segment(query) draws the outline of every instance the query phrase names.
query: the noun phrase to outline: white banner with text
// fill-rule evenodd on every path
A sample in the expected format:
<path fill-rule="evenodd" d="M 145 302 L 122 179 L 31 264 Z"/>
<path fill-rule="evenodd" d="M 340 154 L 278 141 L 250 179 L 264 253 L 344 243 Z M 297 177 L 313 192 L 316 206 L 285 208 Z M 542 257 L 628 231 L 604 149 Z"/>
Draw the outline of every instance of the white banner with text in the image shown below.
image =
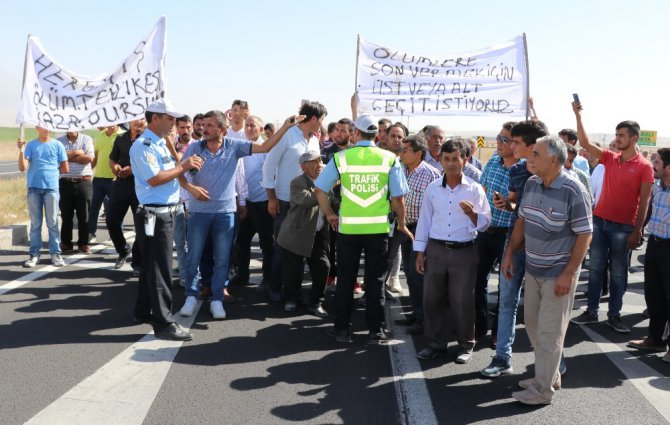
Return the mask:
<path fill-rule="evenodd" d="M 406 53 L 395 49 L 383 47 L 359 39 L 357 77 L 358 113 L 366 112 L 381 116 L 464 115 L 497 115 L 526 116 L 528 81 L 528 75 L 524 37 L 520 35 L 512 40 L 497 46 L 474 52 L 446 55 L 422 55 Z"/>
<path fill-rule="evenodd" d="M 29 36 L 26 54 L 25 77 L 20 109 L 17 115 L 17 123 L 32 124 L 55 131 L 79 131 L 87 128 L 108 126 L 129 121 L 143 117 L 147 106 L 155 100 L 164 97 L 166 86 L 165 60 L 166 30 L 165 17 L 162 17 L 152 31 L 112 73 L 107 73 L 94 77 L 81 76 L 70 71 L 58 63 L 46 52 L 37 38 Z"/>

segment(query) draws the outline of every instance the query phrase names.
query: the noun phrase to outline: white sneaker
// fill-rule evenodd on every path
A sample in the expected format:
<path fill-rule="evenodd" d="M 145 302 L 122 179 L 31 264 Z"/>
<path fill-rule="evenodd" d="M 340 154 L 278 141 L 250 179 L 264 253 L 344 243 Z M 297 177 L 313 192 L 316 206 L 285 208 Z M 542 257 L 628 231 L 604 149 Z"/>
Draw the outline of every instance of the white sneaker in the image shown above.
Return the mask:
<path fill-rule="evenodd" d="M 191 316 L 194 312 L 197 305 L 197 300 L 195 296 L 188 296 L 185 301 L 183 306 L 180 311 L 180 315 L 186 317 Z"/>
<path fill-rule="evenodd" d="M 29 259 L 30 260 L 25 261 L 23 265 L 24 267 L 29 268 L 35 267 L 39 261 L 40 260 L 40 256 L 38 255 L 35 256 L 31 255 Z"/>
<path fill-rule="evenodd" d="M 95 234 L 89 234 L 89 244 L 92 244 L 97 242 L 97 239 Z"/>
<path fill-rule="evenodd" d="M 52 265 L 56 267 L 62 267 L 66 264 L 65 263 L 63 259 L 60 254 L 52 254 L 51 257 Z"/>
<path fill-rule="evenodd" d="M 225 319 L 226 315 L 223 305 L 221 301 L 212 301 L 210 304 L 210 311 L 212 314 L 214 319 Z"/>
<path fill-rule="evenodd" d="M 396 277 L 391 277 L 389 280 L 388 286 L 390 291 L 395 293 L 399 293 L 402 292 L 402 287 L 398 276 L 394 276 Z"/>

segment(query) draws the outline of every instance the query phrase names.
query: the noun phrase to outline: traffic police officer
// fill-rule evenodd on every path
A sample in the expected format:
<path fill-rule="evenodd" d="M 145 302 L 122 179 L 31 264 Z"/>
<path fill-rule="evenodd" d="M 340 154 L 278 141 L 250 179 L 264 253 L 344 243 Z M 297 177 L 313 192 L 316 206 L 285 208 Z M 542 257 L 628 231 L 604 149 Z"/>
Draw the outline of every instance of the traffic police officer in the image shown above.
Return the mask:
<path fill-rule="evenodd" d="M 388 241 L 390 227 L 388 219 L 391 206 L 397 217 L 398 227 L 396 231 L 400 231 L 412 237 L 405 225 L 404 194 L 409 190 L 400 164 L 393 153 L 377 148 L 373 142 L 378 130 L 375 119 L 370 114 L 362 114 L 355 122 L 353 140 L 356 145 L 335 155 L 315 183 L 320 206 L 330 225 L 338 231 L 337 249 L 338 267 L 338 283 L 336 287 L 334 328 L 328 329 L 328 334 L 340 342 L 351 342 L 350 323 L 354 300 L 353 289 L 360 263 L 361 250 L 365 252 L 365 276 L 366 316 L 369 332 L 367 344 L 377 345 L 387 343 L 393 338 L 384 327 L 384 312 L 382 302 L 383 276 L 386 270 Z M 342 200 L 339 217 L 332 209 L 326 195 L 337 181 L 341 181 Z"/>
<path fill-rule="evenodd" d="M 191 340 L 193 336 L 175 322 L 172 315 L 172 291 L 171 284 L 173 232 L 173 223 L 179 198 L 179 188 L 178 177 L 191 169 L 201 169 L 202 159 L 195 155 L 180 163 L 176 161 L 177 156 L 170 134 L 174 135 L 175 118 L 184 116 L 174 110 L 171 104 L 165 99 L 159 99 L 149 105 L 146 111 L 147 128 L 133 144 L 130 150 L 130 159 L 135 181 L 135 190 L 140 204 L 135 217 L 136 236 L 143 256 L 135 308 L 135 321 L 152 324 L 157 338 L 172 340 Z"/>

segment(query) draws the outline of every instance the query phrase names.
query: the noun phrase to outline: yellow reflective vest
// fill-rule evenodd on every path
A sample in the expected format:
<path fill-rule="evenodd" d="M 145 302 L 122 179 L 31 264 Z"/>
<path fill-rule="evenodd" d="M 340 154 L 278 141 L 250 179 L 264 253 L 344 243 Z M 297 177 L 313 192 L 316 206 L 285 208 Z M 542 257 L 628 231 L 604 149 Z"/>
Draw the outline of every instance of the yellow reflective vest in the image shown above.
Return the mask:
<path fill-rule="evenodd" d="M 341 197 L 339 232 L 343 234 L 375 234 L 388 233 L 390 229 L 388 218 L 390 207 L 388 192 L 389 188 L 389 173 L 396 160 L 396 156 L 391 152 L 372 146 L 356 146 L 337 153 L 334 157 L 335 164 L 340 176 L 341 186 Z"/>

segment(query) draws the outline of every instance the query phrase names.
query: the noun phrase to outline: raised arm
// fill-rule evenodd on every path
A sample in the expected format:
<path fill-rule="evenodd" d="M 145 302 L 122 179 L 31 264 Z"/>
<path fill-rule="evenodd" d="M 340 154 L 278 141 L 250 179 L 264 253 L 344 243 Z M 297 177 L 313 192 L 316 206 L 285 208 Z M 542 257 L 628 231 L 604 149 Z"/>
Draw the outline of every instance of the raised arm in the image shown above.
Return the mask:
<path fill-rule="evenodd" d="M 595 158 L 599 160 L 602 156 L 602 149 L 597 146 L 590 143 L 588 136 L 584 128 L 582 121 L 582 108 L 581 103 L 573 102 L 572 106 L 576 119 L 577 130 L 579 142 L 581 147 L 585 149 Z"/>

